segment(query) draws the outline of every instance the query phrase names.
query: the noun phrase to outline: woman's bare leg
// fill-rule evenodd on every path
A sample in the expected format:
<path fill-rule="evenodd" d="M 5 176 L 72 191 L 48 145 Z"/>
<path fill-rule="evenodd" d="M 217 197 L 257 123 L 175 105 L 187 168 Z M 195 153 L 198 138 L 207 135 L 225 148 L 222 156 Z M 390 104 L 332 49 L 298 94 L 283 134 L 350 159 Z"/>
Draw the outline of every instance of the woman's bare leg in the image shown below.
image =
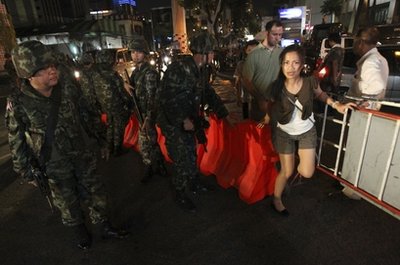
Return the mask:
<path fill-rule="evenodd" d="M 313 176 L 315 169 L 315 148 L 311 149 L 300 149 L 298 150 L 299 160 L 299 164 L 297 168 L 298 171 L 300 175 L 306 178 L 310 178 Z"/>
<path fill-rule="evenodd" d="M 292 175 L 294 167 L 294 154 L 279 154 L 281 166 L 281 169 L 276 179 L 274 190 L 274 194 L 273 203 L 274 205 L 276 210 L 280 212 L 286 209 L 282 202 L 282 194 L 285 188 L 288 178 Z"/>

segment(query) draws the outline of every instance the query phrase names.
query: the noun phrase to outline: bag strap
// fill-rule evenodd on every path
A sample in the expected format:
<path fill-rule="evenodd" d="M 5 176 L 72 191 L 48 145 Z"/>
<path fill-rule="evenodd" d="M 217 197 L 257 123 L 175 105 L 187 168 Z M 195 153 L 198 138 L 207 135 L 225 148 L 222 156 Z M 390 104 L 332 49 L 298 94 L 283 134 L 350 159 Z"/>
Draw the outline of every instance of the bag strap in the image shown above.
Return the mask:
<path fill-rule="evenodd" d="M 46 129 L 44 143 L 40 151 L 40 155 L 39 160 L 40 165 L 44 166 L 45 162 L 49 160 L 50 159 L 51 151 L 52 144 L 54 140 L 55 130 L 58 120 L 59 106 L 60 108 L 61 102 L 61 87 L 57 86 L 55 86 L 50 97 L 51 105 L 51 107 L 49 115 L 47 119 L 47 127 Z"/>
<path fill-rule="evenodd" d="M 301 113 L 303 112 L 301 108 L 297 105 L 296 104 L 293 100 L 291 97 L 290 99 L 290 97 L 285 90 L 284 88 L 282 91 L 286 96 L 291 104 L 295 106 L 294 107 L 298 109 Z M 314 122 L 309 116 L 308 119 L 314 124 L 315 124 L 315 120 Z"/>

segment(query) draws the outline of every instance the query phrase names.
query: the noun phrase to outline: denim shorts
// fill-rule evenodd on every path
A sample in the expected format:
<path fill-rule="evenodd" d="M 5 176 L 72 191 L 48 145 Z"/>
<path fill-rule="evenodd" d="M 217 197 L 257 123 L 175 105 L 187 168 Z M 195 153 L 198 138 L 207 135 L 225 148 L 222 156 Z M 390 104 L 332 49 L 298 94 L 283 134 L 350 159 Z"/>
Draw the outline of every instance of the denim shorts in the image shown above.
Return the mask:
<path fill-rule="evenodd" d="M 296 142 L 298 142 L 298 149 L 311 149 L 316 148 L 317 144 L 317 131 L 314 125 L 310 130 L 302 134 L 298 135 L 291 135 L 285 132 L 278 127 L 275 128 L 273 136 L 273 141 L 274 147 L 277 152 L 281 154 L 294 154 L 296 147 Z"/>

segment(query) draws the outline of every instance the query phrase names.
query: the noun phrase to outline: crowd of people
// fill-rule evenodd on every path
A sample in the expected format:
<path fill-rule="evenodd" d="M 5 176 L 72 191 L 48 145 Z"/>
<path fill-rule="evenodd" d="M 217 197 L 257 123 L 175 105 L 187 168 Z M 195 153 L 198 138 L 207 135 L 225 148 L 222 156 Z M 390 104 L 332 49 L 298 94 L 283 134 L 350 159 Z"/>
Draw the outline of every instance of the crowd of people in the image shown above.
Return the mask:
<path fill-rule="evenodd" d="M 129 232 L 113 227 L 107 215 L 107 203 L 104 186 L 95 170 L 99 159 L 107 159 L 111 155 L 118 156 L 124 154 L 123 141 L 124 129 L 130 116 L 134 113 L 139 121 L 139 137 L 140 153 L 146 169 L 141 181 L 147 183 L 153 174 L 168 175 L 157 138 L 156 124 L 161 129 L 174 172 L 171 177 L 176 205 L 187 211 L 196 211 L 196 205 L 187 193 L 209 192 L 212 188 L 202 182 L 197 164 L 196 145 L 208 143 L 204 130 L 209 126 L 205 113 L 205 106 L 230 126 L 234 126 L 228 111 L 209 83 L 208 66 L 212 60 L 216 42 L 211 34 L 204 32 L 190 39 L 190 49 L 192 55 L 182 56 L 169 65 L 161 81 L 159 74 L 148 62 L 149 48 L 145 40 L 139 37 L 132 40 L 128 46 L 136 66 L 127 83 L 113 70 L 114 56 L 106 50 L 98 52 L 94 58 L 92 53 L 85 54 L 80 58 L 82 77 L 77 81 L 47 46 L 38 41 L 29 41 L 19 44 L 12 52 L 12 58 L 19 81 L 19 89 L 8 98 L 6 122 L 9 133 L 9 142 L 15 171 L 31 184 L 38 185 L 38 180 L 33 172 L 40 170 L 47 178 L 53 204 L 60 210 L 62 222 L 73 231 L 77 246 L 82 249 L 90 248 L 92 241 L 92 234 L 85 223 L 81 202 L 88 206 L 90 220 L 98 229 L 104 238 L 125 238 Z M 316 78 L 303 76 L 305 56 L 301 45 L 292 45 L 282 49 L 279 45 L 284 30 L 281 21 L 273 20 L 266 24 L 264 41 L 246 44 L 246 56 L 236 72 L 236 87 L 240 96 L 237 101 L 243 104 L 243 114 L 258 124 L 259 129 L 270 125 L 275 150 L 279 155 L 280 161 L 271 206 L 279 214 L 285 216 L 289 214 L 282 200 L 282 195 L 288 179 L 295 171 L 296 151 L 299 159 L 297 173 L 309 179 L 314 174 L 317 137 L 313 112 L 313 100 L 318 99 L 341 113 L 359 106 L 354 102 L 339 102 L 330 97 Z M 357 65 L 358 69 L 354 89 L 356 94 L 373 96 L 383 93 L 374 85 L 373 89 L 367 85 L 387 81 L 387 63 L 374 48 L 378 38 L 374 29 L 370 28 L 359 31 L 353 49 L 362 57 Z M 331 88 L 337 86 L 337 77 L 340 73 L 340 66 L 334 68 Z M 369 78 L 381 77 L 372 82 Z"/>

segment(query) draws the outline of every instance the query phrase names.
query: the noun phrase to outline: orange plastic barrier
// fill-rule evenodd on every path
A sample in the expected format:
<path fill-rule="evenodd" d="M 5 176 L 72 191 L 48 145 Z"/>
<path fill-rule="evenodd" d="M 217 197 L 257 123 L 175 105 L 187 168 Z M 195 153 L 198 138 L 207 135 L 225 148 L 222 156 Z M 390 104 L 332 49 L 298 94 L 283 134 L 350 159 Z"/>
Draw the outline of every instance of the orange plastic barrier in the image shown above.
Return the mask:
<path fill-rule="evenodd" d="M 207 175 L 214 175 L 219 185 L 225 188 L 234 187 L 238 189 L 240 198 L 250 204 L 258 201 L 273 193 L 274 185 L 277 174 L 274 163 L 278 161 L 278 155 L 273 151 L 270 128 L 267 126 L 262 129 L 258 129 L 253 121 L 243 121 L 232 128 L 223 121 L 211 116 L 209 120 L 210 124 L 210 128 L 206 130 L 208 141 L 206 145 L 207 153 L 203 145 L 199 145 L 197 149 L 198 160 L 197 160 L 199 168 L 202 174 Z M 133 147 L 138 150 L 137 144 L 138 124 L 135 117 L 132 116 L 125 130 L 125 140 L 124 145 L 127 147 Z M 167 161 L 172 162 L 167 154 L 167 150 L 165 146 L 165 139 L 158 127 L 160 147 Z"/>
<path fill-rule="evenodd" d="M 137 118 L 133 115 L 132 114 L 125 128 L 124 139 L 123 145 L 127 148 L 132 148 L 137 151 L 139 151 L 138 136 L 139 138 L 139 124 Z"/>

